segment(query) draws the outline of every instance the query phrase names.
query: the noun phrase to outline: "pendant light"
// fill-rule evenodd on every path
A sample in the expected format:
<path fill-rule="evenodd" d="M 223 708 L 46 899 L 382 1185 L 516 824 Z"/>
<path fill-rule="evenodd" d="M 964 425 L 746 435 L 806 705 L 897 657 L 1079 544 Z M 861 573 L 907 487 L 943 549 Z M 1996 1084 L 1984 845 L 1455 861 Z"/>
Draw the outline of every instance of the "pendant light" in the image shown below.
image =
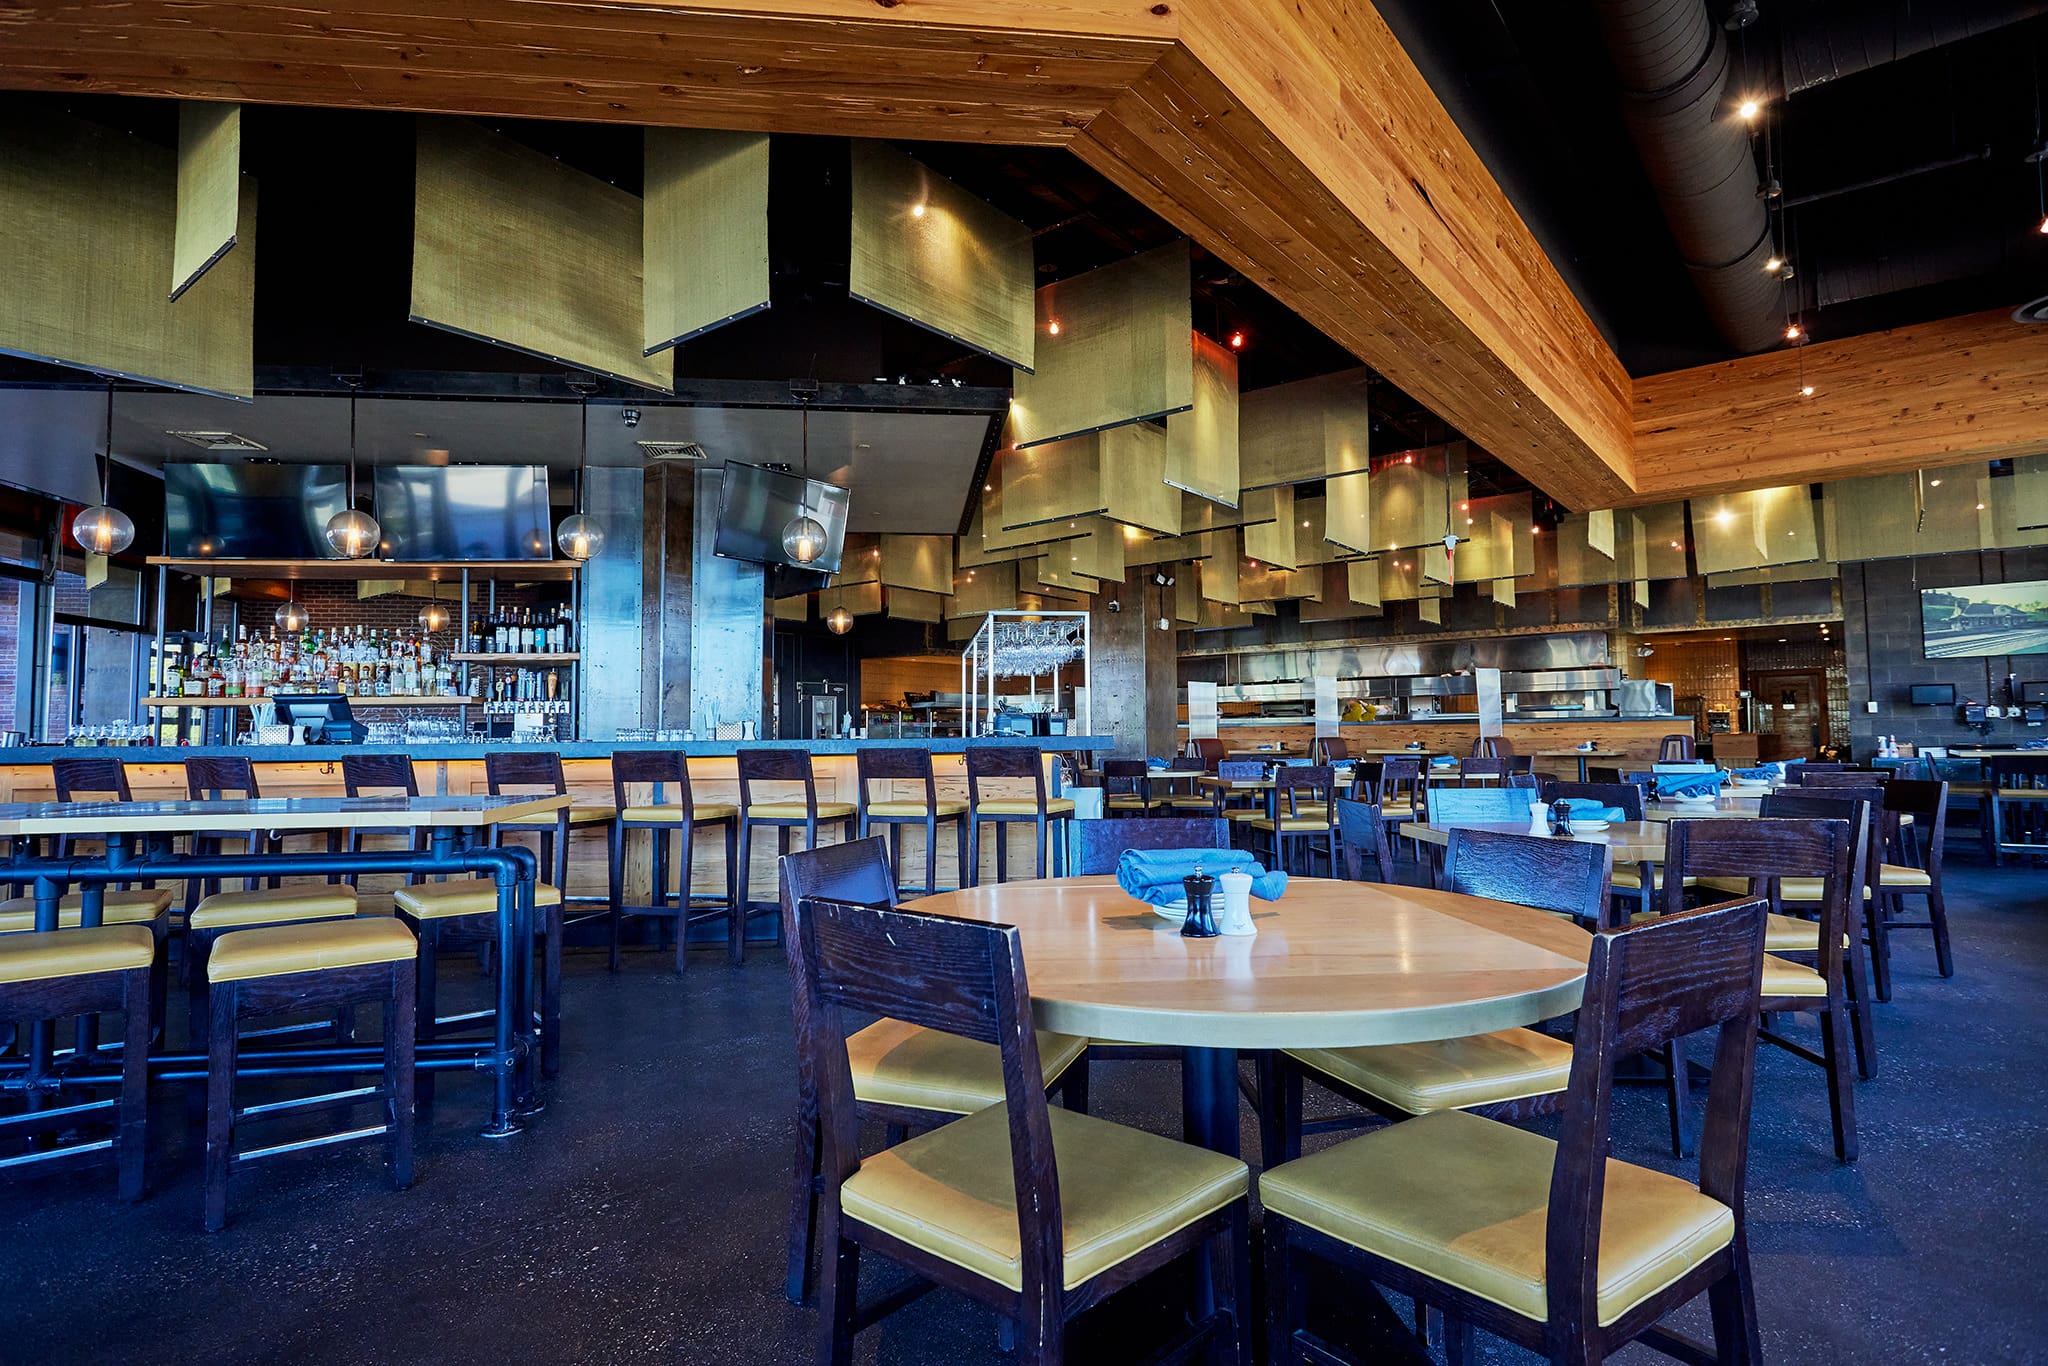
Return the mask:
<path fill-rule="evenodd" d="M 429 633 L 437 632 L 447 628 L 450 622 L 448 609 L 438 601 L 438 582 L 430 581 L 431 600 L 418 614 L 417 621 L 422 631 Z"/>
<path fill-rule="evenodd" d="M 826 530 L 808 511 L 808 396 L 803 399 L 802 418 L 802 462 L 804 495 L 797 514 L 783 527 L 782 544 L 786 555 L 793 564 L 804 565 L 814 562 L 825 550 Z M 845 628 L 834 627 L 836 633 L 844 634 Z"/>
<path fill-rule="evenodd" d="M 601 523 L 583 512 L 587 471 L 588 403 L 586 397 L 580 406 L 581 430 L 579 449 L 579 464 L 576 487 L 577 499 L 575 513 L 561 522 L 556 537 L 557 546 L 563 555 L 572 560 L 585 563 L 600 553 L 605 542 L 605 533 Z"/>
<path fill-rule="evenodd" d="M 298 634 L 306 630 L 311 620 L 310 613 L 306 605 L 296 603 L 295 583 L 288 583 L 288 591 L 291 595 L 287 603 L 277 608 L 273 619 L 277 628 L 289 634 Z"/>
<path fill-rule="evenodd" d="M 834 635 L 846 635 L 854 626 L 854 616 L 845 606 L 837 606 L 825 618 L 825 624 Z"/>
<path fill-rule="evenodd" d="M 114 386 L 110 378 L 107 390 L 104 454 L 105 465 L 101 468 L 101 502 L 81 511 L 73 521 L 72 535 L 81 548 L 92 554 L 107 556 L 126 550 L 134 541 L 135 527 L 129 516 L 108 504 L 108 485 L 111 471 Z"/>
<path fill-rule="evenodd" d="M 332 551 L 339 557 L 352 560 L 367 557 L 375 551 L 380 541 L 381 529 L 374 517 L 356 507 L 357 413 L 357 394 L 355 383 L 351 382 L 349 409 L 349 458 L 346 507 L 329 519 L 325 529 L 325 537 Z"/>

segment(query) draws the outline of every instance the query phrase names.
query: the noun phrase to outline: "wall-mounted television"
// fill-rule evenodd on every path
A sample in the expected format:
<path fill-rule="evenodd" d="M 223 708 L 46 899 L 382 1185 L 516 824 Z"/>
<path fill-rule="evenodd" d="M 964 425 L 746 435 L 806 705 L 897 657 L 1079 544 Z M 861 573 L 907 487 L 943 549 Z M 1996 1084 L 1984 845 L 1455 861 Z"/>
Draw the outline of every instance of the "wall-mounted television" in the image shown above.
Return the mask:
<path fill-rule="evenodd" d="M 2048 579 L 2021 582 L 1920 590 L 1924 652 L 1927 658 L 1977 657 L 2048 653 Z"/>
<path fill-rule="evenodd" d="M 346 491 L 344 466 L 279 463 L 171 463 L 164 466 L 165 554 L 175 557 L 286 559 L 324 558 L 331 553 L 323 535 L 328 520 L 345 508 Z"/>
<path fill-rule="evenodd" d="M 826 529 L 824 549 L 816 559 L 800 566 L 808 571 L 837 572 L 843 552 L 849 501 L 848 489 L 761 466 L 728 461 L 723 467 L 718 523 L 713 549 L 721 557 L 769 565 L 792 565 L 782 545 L 783 529 L 803 510 Z"/>
<path fill-rule="evenodd" d="M 1953 706 L 1955 701 L 1954 684 L 1915 684 L 1910 687 L 1910 705 Z"/>
<path fill-rule="evenodd" d="M 378 551 L 383 558 L 404 561 L 512 560 L 549 560 L 554 552 L 547 469 L 542 466 L 378 466 L 375 471 L 375 514 L 383 534 Z"/>

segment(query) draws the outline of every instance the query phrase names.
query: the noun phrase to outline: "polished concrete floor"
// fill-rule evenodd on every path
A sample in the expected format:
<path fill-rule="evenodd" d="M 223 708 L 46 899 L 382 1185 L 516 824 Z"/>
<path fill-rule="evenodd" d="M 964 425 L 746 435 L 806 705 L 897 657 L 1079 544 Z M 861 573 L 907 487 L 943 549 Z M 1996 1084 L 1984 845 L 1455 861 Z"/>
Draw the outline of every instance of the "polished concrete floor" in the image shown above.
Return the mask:
<path fill-rule="evenodd" d="M 487 1095 L 481 1079 L 446 1079 L 420 1146 L 418 1186 L 402 1194 L 385 1185 L 374 1144 L 332 1148 L 262 1163 L 236 1176 L 226 1232 L 200 1231 L 199 1138 L 180 1093 L 160 1087 L 151 1111 L 153 1195 L 132 1208 L 116 1201 L 109 1168 L 0 1179 L 0 1362 L 419 1363 L 590 1362 L 793 1363 L 811 1360 L 815 1316 L 782 1300 L 780 1249 L 793 1063 L 783 967 L 771 949 L 736 971 L 706 953 L 678 980 L 657 953 L 637 953 L 615 978 L 595 952 L 571 955 L 566 1061 L 547 1110 L 524 1135 L 494 1143 L 477 1137 Z M 1832 1160 L 1820 1073 L 1770 1048 L 1761 1055 L 1750 1183 L 1750 1228 L 1767 1359 L 1775 1363 L 2048 1361 L 2048 1099 L 2040 1079 L 2048 1045 L 2048 869 L 1985 870 L 1963 854 L 1950 864 L 1958 976 L 1939 980 L 1923 933 L 1901 937 L 1896 1000 L 1878 1011 L 1881 1076 L 1857 1089 L 1863 1159 L 1846 1169 Z M 936 1293 L 861 1338 L 858 1360 L 900 1366 L 1000 1362 L 991 1318 L 962 1301 Z M 1084 1317 L 1069 1339 L 1076 1362 L 1128 1362 L 1174 1312 L 1183 1287 L 1168 1278 Z M 1177 1077 L 1167 1064 L 1103 1065 L 1093 1081 L 1098 1114 L 1165 1132 L 1178 1123 Z M 1666 1166 L 1660 1092 L 1625 1092 L 1615 1132 L 1617 1153 Z M 1534 1358 L 1482 1336 L 1478 1359 L 1511 1362 Z M 1621 1360 L 1662 1359 L 1632 1348 Z"/>

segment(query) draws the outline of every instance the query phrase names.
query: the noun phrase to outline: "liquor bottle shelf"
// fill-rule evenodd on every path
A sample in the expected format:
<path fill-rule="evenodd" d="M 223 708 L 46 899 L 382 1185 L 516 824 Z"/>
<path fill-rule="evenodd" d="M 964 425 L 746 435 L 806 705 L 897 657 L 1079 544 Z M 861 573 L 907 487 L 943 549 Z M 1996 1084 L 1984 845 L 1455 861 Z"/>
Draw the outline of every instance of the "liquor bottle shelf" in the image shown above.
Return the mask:
<path fill-rule="evenodd" d="M 581 660 L 580 652 L 554 652 L 508 653 L 484 652 L 455 652 L 448 655 L 449 660 L 456 663 L 541 665 L 571 663 Z"/>
<path fill-rule="evenodd" d="M 353 709 L 400 707 L 458 707 L 468 705 L 481 705 L 482 699 L 450 695 L 416 696 L 351 695 L 346 698 Z M 247 708 L 262 702 L 275 700 L 270 696 L 250 697 L 144 697 L 140 705 L 155 710 L 178 708 Z"/>

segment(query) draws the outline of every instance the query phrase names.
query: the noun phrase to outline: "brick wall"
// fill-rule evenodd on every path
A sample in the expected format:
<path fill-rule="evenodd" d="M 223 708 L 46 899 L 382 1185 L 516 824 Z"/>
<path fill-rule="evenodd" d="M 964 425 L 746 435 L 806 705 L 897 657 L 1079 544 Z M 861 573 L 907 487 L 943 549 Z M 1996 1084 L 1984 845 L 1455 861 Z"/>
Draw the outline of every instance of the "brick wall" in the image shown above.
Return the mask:
<path fill-rule="evenodd" d="M 418 630 L 418 615 L 432 600 L 426 594 L 392 593 L 359 599 L 357 583 L 344 581 L 307 581 L 297 584 L 296 599 L 307 606 L 315 629 L 330 630 L 360 626 L 381 631 L 412 632 Z M 253 634 L 269 632 L 276 608 L 287 600 L 282 596 L 238 597 L 241 620 Z M 560 598 L 544 598 L 535 587 L 500 585 L 497 601 L 501 607 L 537 608 Z M 458 606 L 458 585 L 442 585 L 438 600 L 453 619 Z M 485 590 L 473 585 L 468 615 L 473 619 L 485 613 Z M 223 604 L 215 604 L 216 631 L 226 624 Z"/>
<path fill-rule="evenodd" d="M 1695 696 L 1704 698 L 1706 710 L 1735 711 L 1740 682 L 1740 653 L 1736 641 L 1670 641 L 1649 637 L 1656 654 L 1648 661 L 1641 661 L 1637 673 L 1671 685 L 1674 699 Z"/>
<path fill-rule="evenodd" d="M 1954 708 L 1911 705 L 1908 699 L 1912 684 L 1953 684 L 1957 701 L 2005 702 L 2003 683 L 2008 671 L 2025 681 L 2048 680 L 2048 654 L 1976 658 L 1926 659 L 1922 635 L 1919 589 L 2048 579 L 2048 548 L 1867 562 L 1841 566 L 1847 653 L 1847 688 L 1853 737 L 1859 753 L 1866 753 L 1877 735 L 1896 735 L 1903 743 L 1955 746 L 1978 741 L 1977 733 L 1957 722 Z M 2048 728 L 2011 720 L 1990 721 L 1989 743 L 2006 744 L 2048 737 Z M 1878 704 L 1875 715 L 1865 709 L 1871 700 Z"/>

